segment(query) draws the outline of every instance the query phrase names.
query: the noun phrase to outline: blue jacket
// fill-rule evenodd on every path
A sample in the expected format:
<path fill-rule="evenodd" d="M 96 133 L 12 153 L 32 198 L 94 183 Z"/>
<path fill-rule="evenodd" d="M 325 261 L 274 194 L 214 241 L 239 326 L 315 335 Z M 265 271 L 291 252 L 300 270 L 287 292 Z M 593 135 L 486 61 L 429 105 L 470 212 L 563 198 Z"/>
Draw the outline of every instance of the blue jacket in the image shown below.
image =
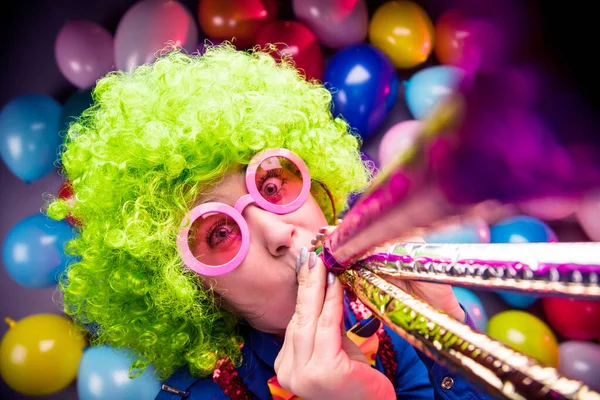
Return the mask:
<path fill-rule="evenodd" d="M 458 374 L 448 370 L 414 349 L 408 342 L 386 327 L 387 332 L 391 339 L 397 354 L 398 366 L 394 382 L 398 398 L 407 399 L 465 400 L 490 399 Z M 282 338 L 250 329 L 245 336 L 245 344 L 243 348 L 243 364 L 236 370 L 249 389 L 260 399 L 270 400 L 272 396 L 266 382 L 275 375 L 273 364 L 282 346 Z M 174 394 L 162 389 L 158 394 L 155 400 L 179 400 L 183 398 L 190 400 L 207 400 L 228 399 L 217 383 L 213 382 L 212 377 L 204 378 L 193 378 L 185 368 L 176 372 L 163 383 L 186 394 Z M 350 309 L 349 302 L 346 298 L 344 314 L 346 328 L 350 329 L 358 322 Z M 375 368 L 384 372 L 378 356 Z M 467 314 L 466 323 L 474 328 L 474 323 Z"/>

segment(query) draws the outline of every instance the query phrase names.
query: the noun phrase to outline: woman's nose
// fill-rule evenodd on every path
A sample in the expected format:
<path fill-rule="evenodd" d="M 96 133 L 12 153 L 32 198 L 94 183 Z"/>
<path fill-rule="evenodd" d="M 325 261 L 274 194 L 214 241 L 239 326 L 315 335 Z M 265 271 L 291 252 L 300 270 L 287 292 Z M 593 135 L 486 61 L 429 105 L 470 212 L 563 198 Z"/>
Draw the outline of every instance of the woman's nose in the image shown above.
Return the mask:
<path fill-rule="evenodd" d="M 255 229 L 259 230 L 264 238 L 269 252 L 274 256 L 280 256 L 286 253 L 292 247 L 296 230 L 295 226 L 286 222 L 281 216 L 261 209 L 255 206 L 251 206 L 244 210 L 244 216 L 252 232 Z"/>

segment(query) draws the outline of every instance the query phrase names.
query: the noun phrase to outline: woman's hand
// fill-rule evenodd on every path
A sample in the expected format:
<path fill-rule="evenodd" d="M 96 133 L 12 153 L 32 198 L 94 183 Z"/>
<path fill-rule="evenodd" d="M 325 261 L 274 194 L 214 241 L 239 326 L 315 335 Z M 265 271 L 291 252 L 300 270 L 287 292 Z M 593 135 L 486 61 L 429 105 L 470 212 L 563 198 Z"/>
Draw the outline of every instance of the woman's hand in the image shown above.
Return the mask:
<path fill-rule="evenodd" d="M 283 347 L 275 360 L 275 369 L 279 384 L 285 389 L 304 399 L 396 399 L 394 386 L 385 375 L 372 367 L 360 349 L 347 336 L 343 324 L 343 292 L 341 282 L 332 274 L 328 274 L 324 265 L 315 253 L 311 252 L 307 261 L 301 262 L 298 275 L 298 294 L 296 310 L 287 328 Z"/>
<path fill-rule="evenodd" d="M 387 281 L 408 293 L 423 300 L 435 308 L 449 315 L 462 322 L 465 322 L 465 313 L 458 302 L 450 285 L 423 282 L 401 279 L 388 278 Z M 327 226 L 320 229 L 313 243 L 316 248 L 322 246 L 324 239 L 337 227 L 333 226 Z M 422 242 L 423 238 L 414 238 L 414 242 Z"/>

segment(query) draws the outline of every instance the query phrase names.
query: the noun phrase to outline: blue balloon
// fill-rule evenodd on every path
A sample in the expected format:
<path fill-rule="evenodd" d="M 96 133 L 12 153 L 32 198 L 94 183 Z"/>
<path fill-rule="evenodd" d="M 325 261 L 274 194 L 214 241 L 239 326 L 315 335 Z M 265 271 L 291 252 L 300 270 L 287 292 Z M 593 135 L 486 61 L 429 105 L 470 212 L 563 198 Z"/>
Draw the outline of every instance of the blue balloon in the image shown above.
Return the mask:
<path fill-rule="evenodd" d="M 62 139 L 59 135 L 62 106 L 52 98 L 42 94 L 30 94 L 15 98 L 6 105 L 0 114 L 0 155 L 10 170 L 18 177 L 28 183 L 41 178 L 53 170 Z"/>
<path fill-rule="evenodd" d="M 482 332 L 486 332 L 487 328 L 488 320 L 487 314 L 481 301 L 473 292 L 467 289 L 459 287 L 453 287 L 453 291 L 458 301 L 467 312 L 473 321 L 478 331 Z"/>
<path fill-rule="evenodd" d="M 323 80 L 325 85 L 332 93 L 332 111 L 335 116 L 342 116 L 364 139 L 381 127 L 396 101 L 398 96 L 398 81 L 395 67 L 389 58 L 379 49 L 369 44 L 359 44 L 345 48 L 334 55 L 326 69 Z"/>
<path fill-rule="evenodd" d="M 462 70 L 453 66 L 441 65 L 422 69 L 413 75 L 405 84 L 405 97 L 409 110 L 415 119 L 424 119 L 440 102 L 454 91 L 463 75 Z"/>
<path fill-rule="evenodd" d="M 129 379 L 129 370 L 134 358 L 134 353 L 127 349 L 116 350 L 108 345 L 86 348 L 79 363 L 77 382 L 78 399 L 83 400 L 101 400 L 154 399 L 160 390 L 161 384 L 153 364 L 149 365 L 142 374 L 133 379 Z"/>
<path fill-rule="evenodd" d="M 507 218 L 493 225 L 490 230 L 491 243 L 528 243 L 556 241 L 556 235 L 548 225 L 542 221 L 536 218 L 524 215 L 520 215 Z"/>
<path fill-rule="evenodd" d="M 471 222 L 464 222 L 464 223 L 447 226 L 441 229 L 427 233 L 423 238 L 428 243 L 487 243 L 489 240 L 489 227 L 482 221 L 475 221 Z"/>
<path fill-rule="evenodd" d="M 491 227 L 490 232 L 491 243 L 531 243 L 557 241 L 556 235 L 548 225 L 539 219 L 525 215 L 507 217 Z M 518 293 L 499 291 L 498 294 L 507 304 L 517 308 L 525 308 L 530 306 L 537 300 L 537 296 Z"/>
<path fill-rule="evenodd" d="M 57 284 L 59 275 L 68 265 L 77 259 L 77 257 L 67 255 L 64 250 L 67 242 L 76 237 L 77 230 L 64 221 L 56 221 L 42 214 L 36 214 L 25 218 L 11 228 L 3 244 L 2 252 L 3 262 L 9 275 L 20 284 L 32 288 L 48 288 Z"/>
<path fill-rule="evenodd" d="M 507 304 L 519 309 L 528 307 L 534 303 L 538 297 L 524 294 L 501 291 L 497 293 Z"/>

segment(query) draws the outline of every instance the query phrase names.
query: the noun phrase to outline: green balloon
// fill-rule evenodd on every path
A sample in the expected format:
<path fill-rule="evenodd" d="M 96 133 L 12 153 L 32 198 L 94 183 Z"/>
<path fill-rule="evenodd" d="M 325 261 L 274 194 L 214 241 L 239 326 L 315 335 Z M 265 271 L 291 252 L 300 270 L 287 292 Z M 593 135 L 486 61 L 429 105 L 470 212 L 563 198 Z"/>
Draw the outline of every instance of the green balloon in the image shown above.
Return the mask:
<path fill-rule="evenodd" d="M 513 349 L 529 356 L 544 364 L 554 367 L 558 367 L 559 355 L 559 349 L 556 337 L 553 332 L 546 323 L 529 313 L 517 310 L 509 310 L 497 314 L 489 320 L 488 325 L 487 334 L 491 337 L 499 341 L 504 343 Z"/>
<path fill-rule="evenodd" d="M 92 89 L 91 87 L 90 89 L 80 90 L 71 95 L 64 104 L 61 116 L 61 134 L 65 134 L 69 127 L 81 114 L 85 110 L 91 106 L 93 102 L 91 93 Z"/>

